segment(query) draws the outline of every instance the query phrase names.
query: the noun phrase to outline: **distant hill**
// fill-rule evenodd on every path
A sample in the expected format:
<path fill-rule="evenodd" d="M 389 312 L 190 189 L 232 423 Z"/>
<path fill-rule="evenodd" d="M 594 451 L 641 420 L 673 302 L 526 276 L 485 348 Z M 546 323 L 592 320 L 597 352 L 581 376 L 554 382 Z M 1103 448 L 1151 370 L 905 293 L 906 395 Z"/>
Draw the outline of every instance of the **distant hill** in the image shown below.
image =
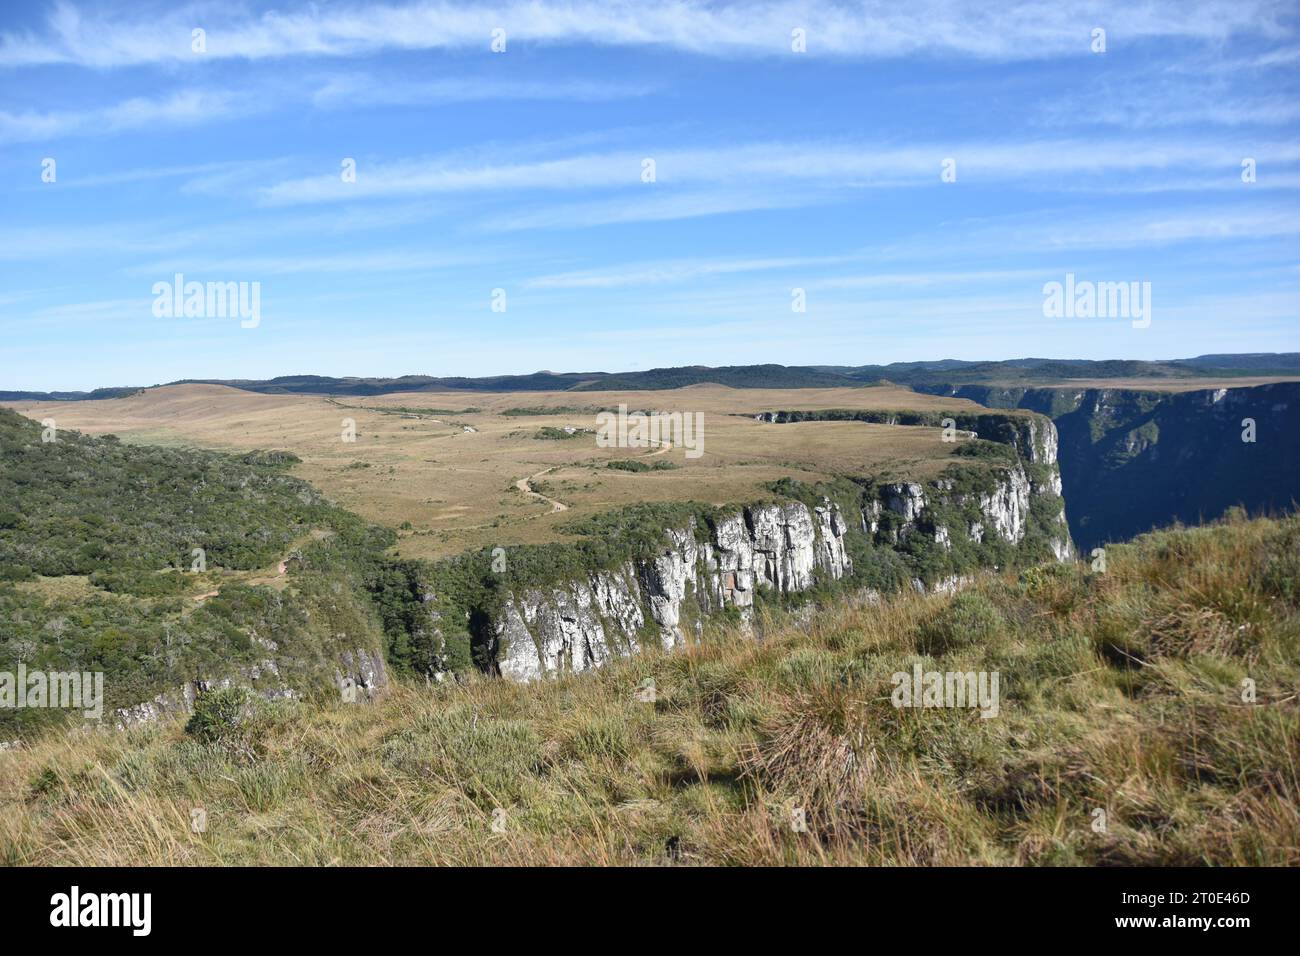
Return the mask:
<path fill-rule="evenodd" d="M 1123 379 L 1134 378 L 1173 379 L 1206 376 L 1224 377 L 1231 376 L 1300 375 L 1300 353 L 1255 353 L 1238 355 L 1208 355 L 1191 358 L 1153 361 L 1125 360 L 1073 360 L 1030 358 L 985 362 L 941 361 L 872 365 L 842 370 L 848 377 L 862 381 L 885 379 L 901 384 L 1032 384 L 1074 379 Z"/>
<path fill-rule="evenodd" d="M 280 376 L 269 380 L 241 380 L 188 379 L 168 384 L 218 384 L 262 393 L 281 394 L 290 393 L 333 394 L 363 396 L 405 392 L 460 390 L 484 392 L 535 391 L 562 391 L 579 387 L 591 380 L 607 377 L 607 373 L 557 373 L 541 371 L 526 375 L 505 375 L 476 378 L 412 375 L 393 378 L 345 377 L 341 378 L 309 375 Z"/>
<path fill-rule="evenodd" d="M 734 388 L 812 388 L 861 386 L 886 381 L 909 386 L 978 384 L 1031 385 L 1071 379 L 1122 379 L 1145 378 L 1164 380 L 1205 376 L 1226 377 L 1300 375 L 1300 353 L 1250 353 L 1152 361 L 1124 360 L 1073 360 L 1028 358 L 993 361 L 940 360 L 857 366 L 785 366 L 774 364 L 718 367 L 690 366 L 618 373 L 541 371 L 524 375 L 504 375 L 474 378 L 411 375 L 394 378 L 292 375 L 263 380 L 186 379 L 166 384 L 214 384 L 267 394 L 320 394 L 364 396 L 403 392 L 469 391 L 474 392 L 632 390 L 663 390 L 710 382 Z M 38 392 L 0 391 L 0 401 L 71 401 L 119 398 L 142 389 L 115 386 L 87 392 Z"/>
<path fill-rule="evenodd" d="M 142 390 L 142 387 L 114 387 L 96 389 L 90 392 L 76 391 L 36 392 L 14 391 L 0 391 L 0 401 L 76 401 L 106 399 L 126 397 Z"/>
<path fill-rule="evenodd" d="M 697 384 L 712 383 L 735 388 L 804 388 L 839 387 L 864 384 L 844 373 L 848 370 L 821 369 L 812 367 L 789 367 L 773 364 L 719 367 L 695 366 L 676 368 L 662 368 L 611 375 L 578 386 L 576 390 L 652 390 L 673 389 Z"/>

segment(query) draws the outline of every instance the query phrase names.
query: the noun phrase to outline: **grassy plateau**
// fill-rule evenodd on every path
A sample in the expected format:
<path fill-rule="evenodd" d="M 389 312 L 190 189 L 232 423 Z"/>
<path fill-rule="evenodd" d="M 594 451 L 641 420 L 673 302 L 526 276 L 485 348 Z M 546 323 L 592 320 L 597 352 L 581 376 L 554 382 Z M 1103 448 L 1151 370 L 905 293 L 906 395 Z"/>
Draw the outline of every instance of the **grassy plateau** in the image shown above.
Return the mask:
<path fill-rule="evenodd" d="M 835 408 L 982 411 L 974 402 L 921 394 L 897 387 L 853 387 L 826 389 L 736 389 L 714 384 L 659 391 L 400 393 L 378 396 L 266 395 L 218 385 L 165 386 L 105 401 L 13 403 L 9 406 L 36 421 L 52 417 L 59 427 L 93 435 L 116 434 L 125 444 L 199 448 L 244 453 L 266 448 L 291 452 L 300 459 L 287 471 L 311 484 L 332 502 L 374 523 L 399 530 L 398 552 L 405 558 L 437 559 L 477 548 L 542 543 L 563 539 L 557 528 L 563 522 L 645 502 L 748 502 L 762 495 L 770 483 L 788 476 L 811 484 L 845 474 L 925 480 L 941 473 L 957 446 L 941 441 L 941 429 L 836 421 L 777 428 L 752 419 L 760 410 Z M 704 421 L 702 455 L 687 458 L 683 447 L 650 449 L 597 447 L 597 413 L 622 405 L 632 410 L 701 413 Z M 355 440 L 343 440 L 345 418 L 355 424 Z M 607 466 L 636 457 L 648 467 Z"/>

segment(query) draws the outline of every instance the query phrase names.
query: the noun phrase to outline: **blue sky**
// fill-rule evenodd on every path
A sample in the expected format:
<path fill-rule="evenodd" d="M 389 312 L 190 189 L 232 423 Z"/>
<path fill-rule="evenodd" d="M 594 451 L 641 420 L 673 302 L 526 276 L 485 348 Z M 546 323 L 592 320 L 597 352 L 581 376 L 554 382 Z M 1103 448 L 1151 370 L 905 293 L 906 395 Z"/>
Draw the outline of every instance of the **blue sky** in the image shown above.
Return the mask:
<path fill-rule="evenodd" d="M 11 3 L 0 15 L 0 389 L 59 389 L 288 374 L 459 375 L 756 363 L 857 364 L 944 358 L 1151 358 L 1300 349 L 1300 9 L 1295 2 L 991 3 L 604 3 L 504 0 L 499 3 L 296 4 Z M 1152 283 L 1150 328 L 1121 319 L 1045 318 L 1043 286 L 1070 273 L 1090 281 Z M 261 323 L 254 329 L 226 317 L 156 318 L 152 287 L 179 272 L 194 281 L 261 283 Z M 1241 181 L 1244 158 L 1255 159 L 1256 182 Z M 493 289 L 505 289 L 506 312 L 491 310 Z M 946 158 L 956 160 L 956 182 L 940 181 Z M 792 289 L 805 290 L 806 312 L 792 311 Z M 491 51 L 493 29 L 505 30 L 505 52 Z M 642 182 L 643 159 L 655 160 L 655 182 Z M 55 182 L 42 182 L 43 160 L 55 159 Z M 345 158 L 356 160 L 356 182 L 341 177 Z M 792 50 L 793 30 L 804 30 L 806 52 Z M 1093 52 L 1096 28 L 1105 29 L 1105 53 Z"/>

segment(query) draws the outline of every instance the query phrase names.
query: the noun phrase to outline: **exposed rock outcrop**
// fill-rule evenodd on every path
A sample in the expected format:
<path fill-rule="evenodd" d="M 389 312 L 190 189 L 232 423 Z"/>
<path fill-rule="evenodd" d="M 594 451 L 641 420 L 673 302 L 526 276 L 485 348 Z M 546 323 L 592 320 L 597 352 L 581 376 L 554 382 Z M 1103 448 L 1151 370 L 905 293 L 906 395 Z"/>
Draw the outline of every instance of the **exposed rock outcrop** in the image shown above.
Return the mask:
<path fill-rule="evenodd" d="M 239 685 L 249 687 L 265 700 L 295 699 L 301 696 L 301 690 L 290 686 L 281 679 L 279 666 L 273 657 L 255 664 L 240 668 L 235 674 L 217 679 L 198 679 L 186 682 L 175 690 L 157 695 L 150 700 L 114 710 L 114 723 L 118 730 L 151 722 L 160 718 L 192 712 L 197 697 L 210 691 Z M 336 663 L 334 683 L 340 690 L 355 688 L 355 700 L 374 698 L 388 683 L 387 673 L 382 654 L 357 647 L 341 653 Z M 275 644 L 268 642 L 272 650 Z"/>
<path fill-rule="evenodd" d="M 1060 498 L 1056 431 L 1050 420 L 1037 415 L 953 412 L 967 432 L 1015 449 L 1014 456 L 980 454 L 978 463 L 954 459 L 954 468 L 932 482 L 898 481 L 877 486 L 866 480 L 809 497 L 795 489 L 788 500 L 750 505 L 663 529 L 661 546 L 638 554 L 619 567 L 589 572 L 543 586 L 503 586 L 477 615 L 486 622 L 475 637 L 479 662 L 508 679 L 526 681 L 557 674 L 580 672 L 653 644 L 669 650 L 696 637 L 705 616 L 730 608 L 738 609 L 744 622 L 759 593 L 795 595 L 854 574 L 849 537 L 859 536 L 856 546 L 900 551 L 910 577 L 894 584 L 944 592 L 971 580 L 967 569 L 1001 566 L 1008 545 L 1023 546 L 1033 530 L 1035 555 L 1066 560 L 1073 552 Z M 826 412 L 765 412 L 754 417 L 763 422 L 782 424 L 820 418 L 954 428 L 948 413 L 893 413 L 850 410 Z M 880 565 L 896 575 L 899 562 L 892 557 Z"/>
<path fill-rule="evenodd" d="M 635 653 L 649 631 L 666 649 L 682 644 L 701 617 L 726 607 L 750 608 L 758 587 L 785 594 L 809 590 L 819 578 L 838 580 L 853 570 L 843 541 L 848 525 L 837 504 L 827 501 L 811 510 L 799 501 L 746 507 L 704 528 L 692 521 L 687 527 L 666 530 L 666 544 L 660 552 L 613 571 L 602 571 L 548 590 L 532 589 L 506 595 L 494 624 L 491 653 L 502 676 L 519 681 L 556 673 L 581 671 L 601 664 L 612 655 Z"/>
<path fill-rule="evenodd" d="M 797 501 L 743 507 L 704 526 L 693 521 L 684 527 L 666 529 L 663 548 L 613 571 L 603 571 L 547 589 L 532 588 L 506 594 L 492 622 L 489 654 L 501 676 L 522 681 L 599 666 L 610 657 L 636 653 L 647 640 L 671 649 L 687 641 L 704 616 L 728 607 L 749 610 L 759 589 L 786 595 L 807 591 L 821 581 L 837 581 L 854 571 L 846 541 L 851 525 L 880 547 L 901 547 L 922 530 L 947 553 L 959 538 L 967 549 L 997 540 L 1018 546 L 1029 533 L 1034 496 L 1057 497 L 1054 466 L 1041 462 L 1037 483 L 1023 464 L 992 469 L 992 478 L 975 490 L 960 490 L 953 479 L 942 478 L 929 483 L 900 482 L 883 485 L 862 500 L 860 513 L 846 515 L 840 505 L 827 499 L 811 507 Z M 1054 429 L 1039 419 L 1036 432 L 1021 435 L 1027 453 L 1034 447 L 1040 460 L 1055 453 Z M 1073 553 L 1062 511 L 1048 547 L 1058 560 L 1067 560 Z M 913 580 L 913 587 L 923 590 L 951 591 L 970 579 L 968 575 L 950 575 L 931 581 Z"/>
<path fill-rule="evenodd" d="M 1060 470 L 1049 477 L 1053 490 L 1067 499 L 1071 535 L 1083 551 L 1178 521 L 1193 523 L 1219 516 L 1227 507 L 1242 506 L 1251 514 L 1289 510 L 1300 496 L 1300 434 L 1294 427 L 1292 412 L 1300 407 L 1300 381 L 1250 386 L 1179 391 L 1132 388 L 1010 387 L 979 385 L 917 385 L 918 392 L 967 398 L 989 407 L 1031 410 L 1054 420 L 1055 430 L 1039 436 L 1036 446 L 1043 456 L 1060 457 Z"/>

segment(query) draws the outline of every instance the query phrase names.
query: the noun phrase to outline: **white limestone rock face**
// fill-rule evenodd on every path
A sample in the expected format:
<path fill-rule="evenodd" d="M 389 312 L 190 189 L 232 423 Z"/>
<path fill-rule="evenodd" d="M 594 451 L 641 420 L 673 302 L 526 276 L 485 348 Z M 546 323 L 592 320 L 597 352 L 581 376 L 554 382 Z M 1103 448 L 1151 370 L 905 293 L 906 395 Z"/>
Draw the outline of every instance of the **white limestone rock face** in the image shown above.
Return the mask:
<path fill-rule="evenodd" d="M 1055 424 L 1048 418 L 1036 416 L 1028 422 L 1027 429 L 1028 438 L 1025 448 L 1020 451 L 1030 462 L 1041 464 L 1056 464 L 1059 447 L 1059 437 Z"/>
<path fill-rule="evenodd" d="M 342 687 L 344 680 L 350 680 L 360 695 L 370 698 L 376 697 L 387 685 L 387 676 L 382 654 L 360 648 L 340 653 L 338 661 L 340 667 L 336 672 L 336 685 Z M 292 692 L 278 696 L 296 696 Z"/>
<path fill-rule="evenodd" d="M 751 529 L 752 542 L 755 553 L 755 569 L 760 583 L 780 590 L 781 572 L 780 556 L 784 549 L 785 534 L 780 519 L 780 512 L 778 506 L 767 506 L 747 511 L 749 525 Z"/>
<path fill-rule="evenodd" d="M 597 667 L 612 657 L 638 652 L 642 634 L 655 628 L 665 649 L 683 644 L 700 622 L 686 620 L 686 603 L 693 598 L 701 615 L 729 606 L 751 608 L 757 586 L 792 594 L 813 587 L 820 573 L 837 580 L 853 570 L 843 541 L 848 526 L 838 506 L 826 499 L 814 511 L 798 502 L 749 507 L 720 519 L 706 541 L 698 540 L 696 525 L 666 530 L 666 545 L 654 556 L 548 590 L 507 595 L 493 624 L 494 656 L 499 673 L 510 680 L 524 681 Z"/>
<path fill-rule="evenodd" d="M 782 525 L 785 535 L 785 552 L 782 562 L 783 575 L 780 585 L 783 592 L 798 592 L 812 587 L 814 583 L 814 570 L 817 566 L 816 537 L 813 516 L 807 507 L 800 503 L 792 503 L 781 507 Z"/>
<path fill-rule="evenodd" d="M 169 715 L 187 713 L 191 711 L 198 692 L 195 682 L 187 682 L 175 692 L 159 694 L 151 700 L 115 710 L 115 725 L 118 730 L 149 723 Z"/>
<path fill-rule="evenodd" d="M 808 590 L 820 579 L 838 580 L 853 572 L 844 539 L 849 525 L 837 504 L 825 499 L 813 509 L 794 501 L 750 506 L 719 518 L 706 537 L 692 520 L 686 527 L 665 530 L 665 541 L 658 553 L 539 592 L 508 595 L 493 625 L 496 664 L 503 677 L 522 682 L 600 666 L 610 658 L 638 652 L 647 635 L 670 650 L 695 637 L 702 616 L 729 606 L 749 610 L 759 587 L 786 594 Z M 877 538 L 885 510 L 900 516 L 899 529 L 890 535 L 893 543 L 923 526 L 941 547 L 951 549 L 957 533 L 981 543 L 993 535 L 1017 545 L 1027 533 L 1032 496 L 1054 493 L 1059 484 L 1054 463 L 1055 431 L 1039 421 L 1037 434 L 1019 433 L 1018 441 L 1050 467 L 1051 479 L 1035 487 L 1022 465 L 1003 469 L 994 489 L 975 498 L 957 493 L 953 480 L 940 478 L 927 486 L 912 481 L 889 484 L 852 519 Z M 967 518 L 959 529 L 932 524 L 926 512 L 932 503 L 963 507 Z M 1073 553 L 1062 514 L 1060 536 L 1052 542 L 1053 553 L 1063 561 Z M 949 592 L 966 584 L 966 577 L 932 583 L 928 589 Z M 913 587 L 927 589 L 918 579 Z"/>
<path fill-rule="evenodd" d="M 817 566 L 825 570 L 833 580 L 837 580 L 852 572 L 852 563 L 845 549 L 844 538 L 847 528 L 839 508 L 827 500 L 823 504 L 815 508 L 815 514 L 820 533 L 817 537 L 818 550 L 816 556 Z"/>
<path fill-rule="evenodd" d="M 546 595 L 539 595 L 535 604 L 531 604 L 525 614 L 538 645 L 543 669 L 548 672 L 579 672 L 586 669 L 604 646 L 603 631 L 591 610 L 591 594 L 584 584 L 574 584 L 571 588 L 554 588 Z"/>
<path fill-rule="evenodd" d="M 934 583 L 928 588 L 918 579 L 913 579 L 913 587 L 920 593 L 925 593 L 951 595 L 968 587 L 974 582 L 974 577 L 967 575 L 951 575 Z"/>
<path fill-rule="evenodd" d="M 861 525 L 863 532 L 874 538 L 879 530 L 879 522 L 883 509 L 881 502 L 877 499 L 869 502 L 863 507 Z"/>
<path fill-rule="evenodd" d="M 714 531 L 710 559 L 706 563 L 711 576 L 711 591 L 720 606 L 729 605 L 744 608 L 752 607 L 755 583 L 754 563 L 755 557 L 754 541 L 750 534 L 743 511 L 720 519 Z"/>
<path fill-rule="evenodd" d="M 753 532 L 755 563 L 760 585 L 765 584 L 782 593 L 798 592 L 811 587 L 816 560 L 814 527 L 811 514 L 803 504 L 795 502 L 789 504 L 758 507 L 748 511 Z"/>
<path fill-rule="evenodd" d="M 1018 466 L 1007 471 L 1005 478 L 992 493 L 980 497 L 980 508 L 995 531 L 1002 539 L 1011 543 L 1019 543 L 1026 533 L 1031 491 L 1030 482 L 1023 468 Z"/>
<path fill-rule="evenodd" d="M 563 673 L 578 672 L 603 663 L 611 655 L 604 627 L 595 609 L 599 599 L 585 583 L 574 583 L 569 587 L 558 587 L 548 591 L 530 590 L 506 600 L 493 623 L 496 668 L 502 677 L 517 682 L 526 682 Z"/>
<path fill-rule="evenodd" d="M 905 482 L 886 485 L 881 489 L 884 508 L 902 517 L 902 526 L 890 532 L 890 542 L 896 544 L 910 533 L 927 505 L 924 487 L 917 483 Z"/>
<path fill-rule="evenodd" d="M 685 637 L 681 627 L 681 610 L 689 589 L 697 584 L 697 561 L 700 555 L 692 526 L 684 529 L 668 529 L 667 535 L 671 543 L 648 567 L 648 573 L 643 574 L 651 616 L 660 625 L 663 644 L 666 650 L 684 643 Z"/>
<path fill-rule="evenodd" d="M 595 613 L 608 622 L 612 623 L 632 652 L 639 650 L 636 644 L 637 637 L 645 622 L 635 582 L 636 576 L 635 566 L 630 561 L 617 572 L 598 572 L 591 577 Z"/>
<path fill-rule="evenodd" d="M 886 485 L 883 489 L 885 507 L 903 517 L 904 522 L 909 524 L 914 523 L 924 509 L 926 502 L 923 485 L 908 482 Z"/>
<path fill-rule="evenodd" d="M 430 670 L 441 671 L 445 663 L 446 649 L 446 641 L 441 627 L 442 613 L 437 607 L 437 595 L 431 586 L 422 582 L 420 600 L 423 613 L 422 619 L 416 622 L 413 636 L 417 645 L 426 643 L 430 648 L 431 659 L 425 663 Z"/>
<path fill-rule="evenodd" d="M 523 615 L 514 601 L 506 601 L 495 623 L 496 653 L 496 664 L 501 676 L 515 681 L 524 682 L 537 679 L 544 673 L 541 654 L 524 620 Z"/>
<path fill-rule="evenodd" d="M 922 527 L 940 547 L 950 551 L 957 535 L 977 544 L 984 544 L 992 534 L 1011 544 L 1021 544 L 1028 531 L 1033 498 L 1044 495 L 1060 498 L 1060 472 L 1054 462 L 1047 465 L 1045 478 L 1033 481 L 1022 464 L 998 470 L 996 483 L 990 491 L 975 496 L 956 492 L 956 483 L 952 479 L 939 478 L 924 486 L 917 483 L 898 483 L 881 486 L 877 500 L 864 505 L 861 521 L 863 530 L 872 532 L 878 543 L 898 544 Z M 1074 554 L 1063 509 L 1055 517 L 1059 531 L 1051 534 L 1050 547 L 1058 560 L 1068 560 Z M 1037 443 L 1041 458 L 1055 455 L 1055 431 L 1047 432 L 1040 422 Z M 949 527 L 935 519 L 941 506 L 964 509 L 965 517 L 959 525 Z M 886 509 L 903 519 L 886 537 L 881 537 L 879 516 Z M 1028 445 L 1029 440 L 1023 432 L 1017 440 Z"/>

